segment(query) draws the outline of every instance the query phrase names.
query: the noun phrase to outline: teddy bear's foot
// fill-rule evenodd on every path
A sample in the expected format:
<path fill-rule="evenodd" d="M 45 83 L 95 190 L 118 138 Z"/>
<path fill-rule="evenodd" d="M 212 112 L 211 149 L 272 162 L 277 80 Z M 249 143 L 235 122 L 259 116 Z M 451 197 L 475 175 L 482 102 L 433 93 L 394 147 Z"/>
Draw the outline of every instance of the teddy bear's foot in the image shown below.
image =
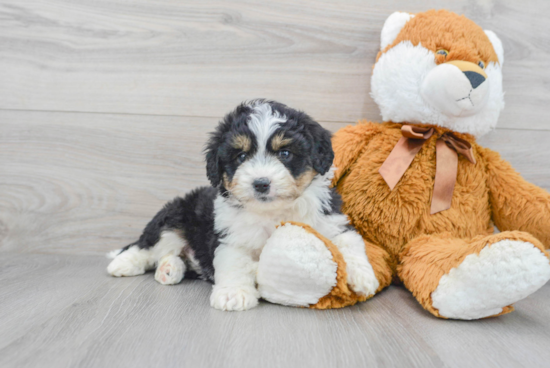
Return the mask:
<path fill-rule="evenodd" d="M 331 241 L 306 224 L 292 222 L 288 222 L 277 228 L 268 240 L 260 256 L 256 279 L 261 297 L 271 302 L 291 306 L 300 306 L 318 309 L 343 308 L 366 300 L 389 282 L 385 276 L 384 267 L 388 267 L 385 260 L 383 251 L 372 248 L 369 253 L 377 260 L 375 264 L 384 283 L 382 287 L 376 277 L 365 252 L 366 244 L 358 235 L 355 241 L 347 235 Z M 349 261 L 352 267 L 352 276 L 348 277 L 347 270 Z"/>
<path fill-rule="evenodd" d="M 258 289 L 262 298 L 271 302 L 291 306 L 307 306 L 315 304 L 323 297 L 329 294 L 337 282 L 337 264 L 324 242 L 315 235 L 306 231 L 302 227 L 288 223 L 278 228 L 268 240 L 260 256 L 257 277 Z"/>
<path fill-rule="evenodd" d="M 171 285 L 178 284 L 183 279 L 185 271 L 185 265 L 183 261 L 180 257 L 173 255 L 165 255 L 159 262 L 155 274 L 155 280 L 160 283 L 164 285 Z"/>
<path fill-rule="evenodd" d="M 550 265 L 548 257 L 538 248 L 529 242 L 518 240 L 504 239 L 484 247 L 478 254 L 474 253 L 466 256 L 460 264 L 441 277 L 438 285 L 431 295 L 434 307 L 439 311 L 440 316 L 448 318 L 469 320 L 502 314 L 512 310 L 510 305 L 526 297 L 544 285 L 550 278 Z"/>

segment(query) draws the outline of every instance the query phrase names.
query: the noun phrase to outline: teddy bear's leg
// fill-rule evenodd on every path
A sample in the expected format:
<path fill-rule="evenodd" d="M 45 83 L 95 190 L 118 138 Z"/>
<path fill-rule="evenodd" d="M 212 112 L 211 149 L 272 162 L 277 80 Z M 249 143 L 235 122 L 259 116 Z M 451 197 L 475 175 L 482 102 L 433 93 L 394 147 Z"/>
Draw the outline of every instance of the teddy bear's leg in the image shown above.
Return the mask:
<path fill-rule="evenodd" d="M 389 257 L 387 252 L 371 244 L 367 245 L 366 250 L 369 261 L 372 265 L 371 270 L 377 278 L 376 286 L 368 295 L 356 294 L 348 287 L 347 266 L 345 259 L 337 246 L 307 225 L 298 223 L 287 223 L 278 228 L 268 240 L 260 256 L 257 275 L 258 290 L 263 298 L 271 302 L 291 306 L 301 306 L 319 309 L 338 308 L 354 304 L 359 301 L 363 301 L 390 283 L 392 274 L 387 261 Z"/>
<path fill-rule="evenodd" d="M 540 242 L 528 233 L 514 231 L 466 240 L 452 237 L 448 235 L 425 235 L 412 240 L 405 248 L 401 255 L 401 262 L 398 268 L 399 277 L 425 309 L 438 317 L 469 320 L 500 315 L 513 311 L 512 304 L 526 297 L 544 285 L 550 278 L 550 265 L 549 256 Z"/>
<path fill-rule="evenodd" d="M 375 293 L 375 294 L 387 287 L 392 283 L 393 277 L 393 272 L 391 266 L 390 268 L 391 259 L 387 251 L 376 245 L 365 240 L 364 239 L 365 248 L 368 259 L 374 271 L 375 275 L 378 280 L 379 284 L 378 288 Z"/>
<path fill-rule="evenodd" d="M 291 306 L 301 306 L 305 307 L 316 304 L 319 300 L 329 294 L 336 285 L 339 267 L 338 263 L 323 240 L 313 233 L 305 230 L 305 225 L 286 223 L 278 228 L 269 238 L 260 255 L 257 273 L 257 278 L 258 289 L 262 298 L 271 302 Z"/>

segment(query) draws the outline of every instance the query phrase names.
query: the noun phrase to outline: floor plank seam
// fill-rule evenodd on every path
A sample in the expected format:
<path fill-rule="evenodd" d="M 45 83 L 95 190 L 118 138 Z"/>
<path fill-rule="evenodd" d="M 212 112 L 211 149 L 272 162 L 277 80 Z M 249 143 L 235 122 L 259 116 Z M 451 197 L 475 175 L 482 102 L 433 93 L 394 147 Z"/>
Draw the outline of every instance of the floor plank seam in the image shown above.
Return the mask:
<path fill-rule="evenodd" d="M 64 114 L 77 114 L 100 115 L 141 116 L 147 117 L 148 116 L 155 117 L 178 118 L 192 118 L 220 120 L 224 117 L 222 116 L 192 115 L 155 114 L 145 113 L 108 112 L 81 111 L 59 110 L 46 110 L 24 109 L 20 109 L 0 108 L 0 111 L 22 112 L 41 113 Z M 364 118 L 359 117 L 354 121 L 331 120 L 323 119 L 319 119 L 319 123 L 348 124 L 355 124 L 363 120 L 369 120 Z M 522 128 L 497 127 L 494 130 L 508 130 L 512 131 L 516 130 L 527 131 L 550 131 L 550 126 L 546 129 Z"/>

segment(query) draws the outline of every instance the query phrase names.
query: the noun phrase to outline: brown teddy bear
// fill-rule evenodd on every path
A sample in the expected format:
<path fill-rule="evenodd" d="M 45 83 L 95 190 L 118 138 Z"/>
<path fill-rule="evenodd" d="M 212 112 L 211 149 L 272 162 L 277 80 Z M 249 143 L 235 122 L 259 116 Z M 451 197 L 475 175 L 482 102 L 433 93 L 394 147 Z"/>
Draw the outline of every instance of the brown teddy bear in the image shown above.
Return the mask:
<path fill-rule="evenodd" d="M 336 172 L 333 182 L 343 199 L 343 210 L 365 239 L 367 255 L 379 282 L 378 291 L 395 282 L 404 284 L 427 311 L 438 317 L 458 319 L 476 319 L 508 313 L 513 310 L 512 304 L 536 291 L 550 279 L 550 260 L 545 248 L 550 247 L 550 194 L 527 182 L 497 153 L 478 145 L 475 139 L 494 128 L 504 104 L 502 86 L 503 47 L 497 36 L 492 31 L 485 31 L 467 18 L 442 10 L 415 14 L 396 12 L 385 21 L 381 36 L 381 46 L 371 80 L 372 96 L 380 108 L 384 124 L 363 122 L 339 130 L 333 138 Z M 292 297 L 292 285 L 302 284 L 308 275 L 297 271 L 301 266 L 298 262 L 285 270 L 300 276 L 294 279 L 271 274 L 278 262 L 267 253 L 260 258 L 258 283 L 261 292 L 262 287 L 286 289 Z M 320 308 L 345 306 L 367 298 L 355 296 L 333 275 L 333 289 L 314 306 Z M 503 232 L 494 235 L 493 223 Z M 283 304 L 294 305 L 290 296 Z M 342 263 L 336 268 L 342 274 Z M 335 264 L 338 256 L 331 254 Z M 279 245 L 271 244 L 268 250 Z"/>

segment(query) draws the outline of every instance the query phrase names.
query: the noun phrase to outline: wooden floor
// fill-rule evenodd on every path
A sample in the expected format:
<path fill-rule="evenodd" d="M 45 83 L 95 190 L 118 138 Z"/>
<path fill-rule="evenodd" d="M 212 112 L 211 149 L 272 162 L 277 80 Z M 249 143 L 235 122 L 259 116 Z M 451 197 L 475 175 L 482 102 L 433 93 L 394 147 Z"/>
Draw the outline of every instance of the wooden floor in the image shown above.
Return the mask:
<path fill-rule="evenodd" d="M 425 312 L 405 289 L 392 287 L 363 304 L 340 310 L 316 311 L 265 304 L 243 313 L 225 313 L 209 308 L 210 284 L 186 281 L 171 287 L 158 285 L 150 274 L 133 278 L 116 279 L 107 276 L 105 252 L 135 240 L 143 226 L 165 201 L 194 187 L 207 184 L 201 151 L 207 134 L 224 114 L 242 100 L 259 97 L 275 99 L 306 111 L 332 131 L 361 119 L 379 120 L 378 109 L 369 95 L 370 77 L 383 22 L 395 10 L 415 12 L 441 6 L 441 2 L 424 0 L 368 1 L 276 1 L 88 0 L 0 0 L 0 367 L 359 367 L 549 367 L 550 362 L 550 284 L 517 305 L 515 313 L 497 318 L 470 322 L 438 320 Z M 452 0 L 444 3 L 447 8 L 469 17 L 501 37 L 505 50 L 504 76 L 506 105 L 497 130 L 480 139 L 482 144 L 500 151 L 526 179 L 550 190 L 550 69 L 550 26 L 543 14 L 550 14 L 550 1 L 491 0 L 487 1 Z"/>

